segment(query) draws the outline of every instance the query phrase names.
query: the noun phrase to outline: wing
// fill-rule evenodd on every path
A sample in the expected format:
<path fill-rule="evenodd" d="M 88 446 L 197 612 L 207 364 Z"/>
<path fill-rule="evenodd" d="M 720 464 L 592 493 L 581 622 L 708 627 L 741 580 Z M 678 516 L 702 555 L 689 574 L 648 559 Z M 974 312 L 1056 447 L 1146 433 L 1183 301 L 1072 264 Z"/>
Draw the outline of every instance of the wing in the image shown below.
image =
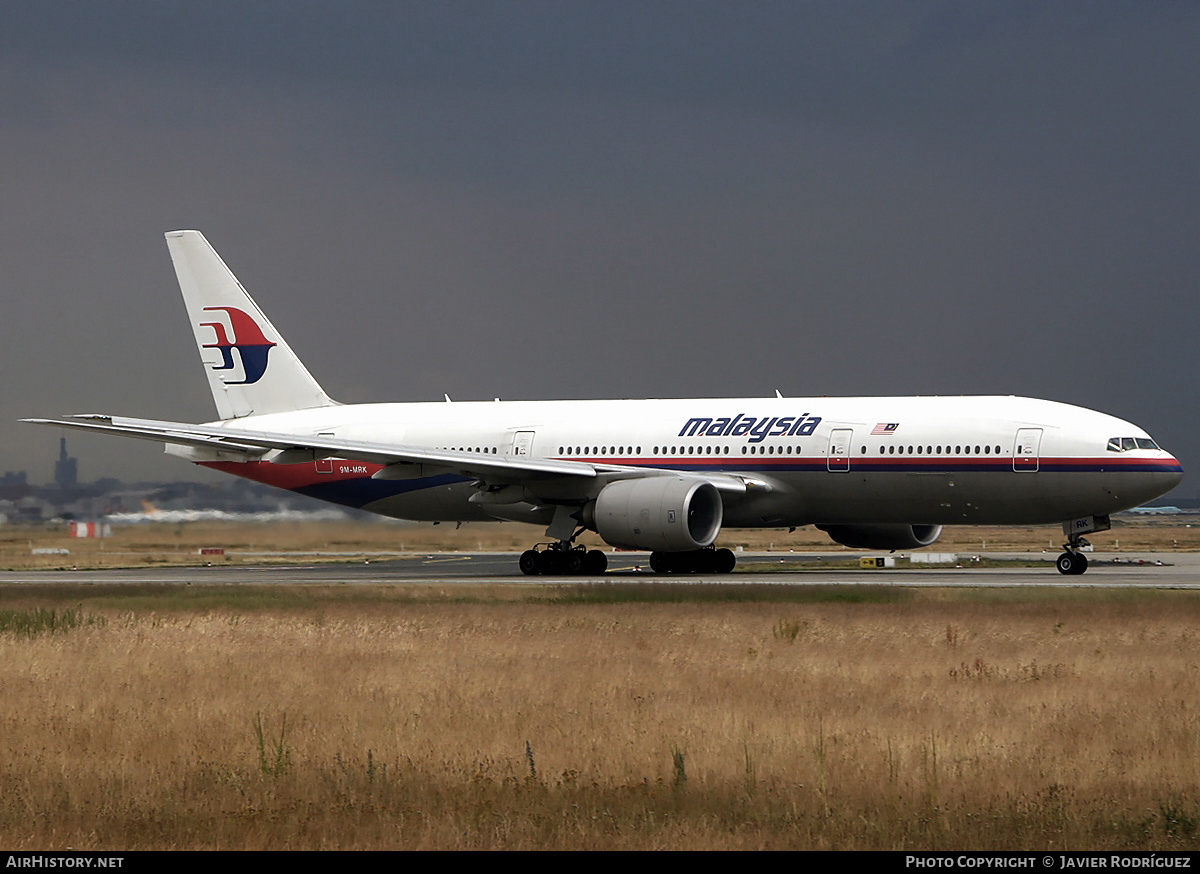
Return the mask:
<path fill-rule="evenodd" d="M 223 425 L 201 425 L 91 414 L 55 419 L 21 419 L 25 422 L 111 434 L 191 447 L 220 453 L 225 459 L 264 460 L 279 464 L 303 463 L 325 458 L 346 458 L 386 465 L 373 476 L 380 479 L 404 479 L 415 476 L 450 473 L 494 485 L 564 478 L 577 480 L 582 492 L 616 480 L 662 475 L 680 476 L 680 472 L 662 468 L 547 459 L 515 458 L 450 450 L 431 450 L 418 447 L 279 432 L 261 431 Z M 709 472 L 688 475 L 709 482 L 724 492 L 745 493 L 748 488 L 769 489 L 767 482 L 736 474 Z"/>

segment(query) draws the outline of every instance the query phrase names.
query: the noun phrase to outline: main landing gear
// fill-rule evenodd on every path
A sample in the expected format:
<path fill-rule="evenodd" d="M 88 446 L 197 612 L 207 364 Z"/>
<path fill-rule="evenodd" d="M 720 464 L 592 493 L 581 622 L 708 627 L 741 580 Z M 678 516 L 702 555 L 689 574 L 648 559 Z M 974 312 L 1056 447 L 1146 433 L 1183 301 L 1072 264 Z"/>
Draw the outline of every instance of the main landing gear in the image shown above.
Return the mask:
<path fill-rule="evenodd" d="M 659 574 L 703 573 L 708 574 L 717 573 L 722 574 L 732 572 L 736 564 L 736 558 L 733 552 L 726 548 L 717 549 L 711 547 L 685 552 L 666 552 L 656 551 L 651 554 L 650 563 L 652 570 Z"/>
<path fill-rule="evenodd" d="M 521 554 L 519 561 L 520 570 L 526 575 L 577 575 L 596 576 L 603 575 L 607 568 L 607 557 L 600 550 L 588 550 L 583 546 L 574 546 L 568 541 L 557 541 L 537 545 Z M 723 574 L 731 572 L 736 565 L 736 558 L 732 550 L 708 548 L 684 552 L 653 552 L 650 557 L 650 567 L 656 574 Z"/>
<path fill-rule="evenodd" d="M 587 550 L 583 545 L 573 546 L 570 541 L 559 541 L 538 545 L 522 553 L 519 559 L 520 570 L 527 575 L 602 575 L 607 568 L 607 558 L 604 553 L 598 550 Z"/>

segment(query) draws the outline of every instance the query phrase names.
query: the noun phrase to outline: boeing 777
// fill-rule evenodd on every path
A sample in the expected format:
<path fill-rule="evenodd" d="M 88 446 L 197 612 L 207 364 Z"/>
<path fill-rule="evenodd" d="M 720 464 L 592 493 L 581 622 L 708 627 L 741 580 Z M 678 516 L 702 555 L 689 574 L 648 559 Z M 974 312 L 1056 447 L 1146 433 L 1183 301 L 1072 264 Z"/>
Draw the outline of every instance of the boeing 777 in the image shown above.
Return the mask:
<path fill-rule="evenodd" d="M 945 524 L 1063 524 L 1065 544 L 1056 566 L 1065 575 L 1086 571 L 1085 535 L 1109 528 L 1109 514 L 1142 504 L 1169 491 L 1182 479 L 1182 465 L 1141 429 L 1118 418 L 1073 405 L 1019 397 L 858 397 L 339 404 L 327 395 L 199 231 L 168 232 L 168 245 L 219 418 L 202 425 L 100 415 L 26 421 L 164 442 L 167 452 L 210 468 L 385 516 L 424 521 L 515 520 L 543 525 L 550 542 L 523 552 L 518 563 L 524 573 L 603 573 L 605 554 L 576 543 L 589 530 L 614 547 L 651 551 L 650 566 L 659 573 L 728 572 L 736 565 L 733 552 L 715 545 L 723 527 L 772 528 L 814 525 L 840 544 L 861 549 L 915 549 L 933 544 Z"/>

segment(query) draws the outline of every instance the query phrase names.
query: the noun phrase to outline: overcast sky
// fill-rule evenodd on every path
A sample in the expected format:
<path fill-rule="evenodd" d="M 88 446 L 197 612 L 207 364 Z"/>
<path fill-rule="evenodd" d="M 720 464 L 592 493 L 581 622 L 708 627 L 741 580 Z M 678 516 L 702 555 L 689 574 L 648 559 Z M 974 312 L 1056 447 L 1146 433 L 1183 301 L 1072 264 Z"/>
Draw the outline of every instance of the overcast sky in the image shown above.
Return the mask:
<path fill-rule="evenodd" d="M 1200 248 L 1200 5 L 1193 2 L 568 2 L 0 2 L 0 290 L 6 307 L 0 323 L 0 470 L 28 470 L 31 482 L 50 481 L 60 433 L 15 423 L 15 418 L 87 411 L 202 422 L 215 416 L 162 236 L 176 227 L 202 230 L 332 396 L 342 401 L 679 396 L 1012 393 L 1073 402 L 1133 420 L 1200 472 L 1197 328 Z M 146 442 L 67 434 L 83 478 L 195 479 L 199 472 Z M 1195 477 L 1177 494 L 1200 495 Z"/>

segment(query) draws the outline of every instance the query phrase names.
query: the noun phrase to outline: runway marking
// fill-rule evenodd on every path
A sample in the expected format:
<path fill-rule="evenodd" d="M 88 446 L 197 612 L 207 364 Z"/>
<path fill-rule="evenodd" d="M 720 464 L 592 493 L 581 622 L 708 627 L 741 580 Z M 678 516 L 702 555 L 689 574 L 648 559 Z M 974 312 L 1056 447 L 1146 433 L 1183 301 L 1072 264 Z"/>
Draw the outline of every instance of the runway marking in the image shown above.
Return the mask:
<path fill-rule="evenodd" d="M 466 561 L 471 561 L 473 556 L 454 556 L 452 557 L 434 559 L 427 559 L 423 561 L 423 564 L 429 564 L 455 562 Z"/>

